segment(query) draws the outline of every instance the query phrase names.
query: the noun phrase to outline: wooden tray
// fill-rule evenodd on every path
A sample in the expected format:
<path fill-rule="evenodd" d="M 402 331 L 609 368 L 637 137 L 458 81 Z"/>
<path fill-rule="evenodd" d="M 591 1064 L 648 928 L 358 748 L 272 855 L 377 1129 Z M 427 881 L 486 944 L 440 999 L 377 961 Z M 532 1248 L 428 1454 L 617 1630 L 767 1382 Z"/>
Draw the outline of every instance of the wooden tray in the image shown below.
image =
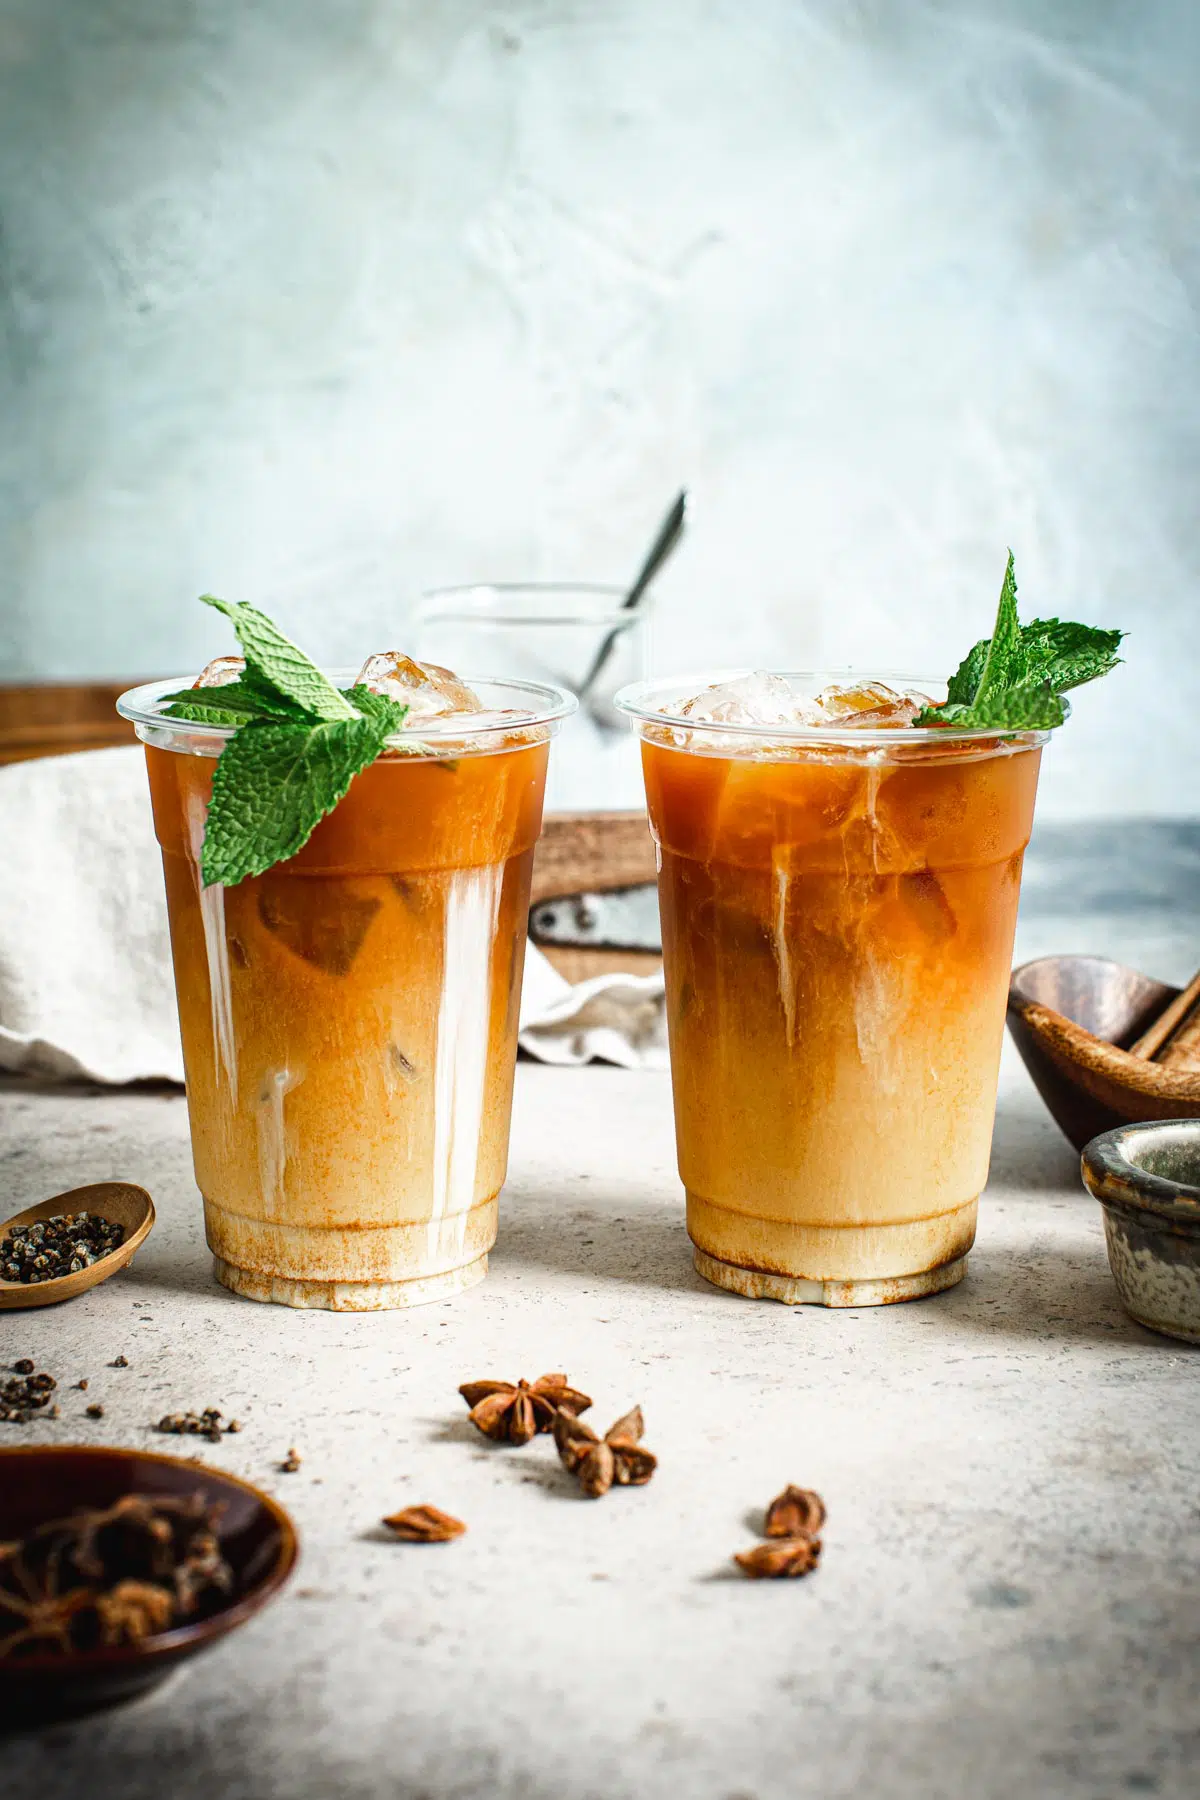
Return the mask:
<path fill-rule="evenodd" d="M 591 813 L 547 813 L 535 857 L 531 903 L 582 892 L 600 892 L 657 880 L 655 849 L 644 810 Z M 540 946 L 557 970 L 573 982 L 608 972 L 651 973 L 662 965 L 657 953 Z"/>

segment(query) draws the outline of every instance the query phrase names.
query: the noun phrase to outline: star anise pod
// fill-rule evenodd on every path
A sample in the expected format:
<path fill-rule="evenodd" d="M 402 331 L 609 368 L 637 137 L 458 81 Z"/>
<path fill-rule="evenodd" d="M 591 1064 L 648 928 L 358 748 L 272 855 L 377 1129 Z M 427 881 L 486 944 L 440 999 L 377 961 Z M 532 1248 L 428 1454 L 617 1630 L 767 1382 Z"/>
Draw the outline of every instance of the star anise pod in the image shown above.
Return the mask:
<path fill-rule="evenodd" d="M 458 1390 L 470 1408 L 470 1420 L 486 1437 L 523 1446 L 536 1434 L 550 1432 L 554 1427 L 556 1412 L 563 1411 L 573 1416 L 588 1410 L 592 1404 L 590 1397 L 570 1387 L 564 1373 L 548 1373 L 531 1384 L 523 1379 L 516 1383 L 495 1380 L 463 1383 Z"/>
<path fill-rule="evenodd" d="M 384 1518 L 381 1522 L 405 1541 L 426 1543 L 447 1541 L 462 1535 L 467 1529 L 464 1523 L 436 1507 L 424 1504 L 410 1507 Z"/>
<path fill-rule="evenodd" d="M 95 1595 L 94 1604 L 101 1645 L 110 1646 L 136 1642 L 170 1627 L 175 1613 L 175 1596 L 158 1584 L 131 1579 L 118 1582 L 112 1589 Z"/>
<path fill-rule="evenodd" d="M 736 1554 L 733 1559 L 748 1578 L 791 1578 L 804 1576 L 817 1566 L 822 1546 L 819 1538 L 803 1533 L 792 1536 L 772 1538 L 747 1551 Z"/>
<path fill-rule="evenodd" d="M 656 1457 L 640 1445 L 644 1424 L 640 1407 L 635 1406 L 612 1426 L 602 1439 L 572 1413 L 562 1410 L 556 1416 L 554 1423 L 555 1442 L 561 1460 L 568 1471 L 576 1477 L 584 1494 L 590 1497 L 600 1497 L 614 1485 L 643 1485 L 651 1479 L 657 1465 Z"/>
<path fill-rule="evenodd" d="M 826 1519 L 826 1509 L 821 1497 L 814 1491 L 790 1485 L 773 1499 L 765 1512 L 764 1535 L 769 1538 L 784 1538 L 799 1535 L 816 1535 Z"/>

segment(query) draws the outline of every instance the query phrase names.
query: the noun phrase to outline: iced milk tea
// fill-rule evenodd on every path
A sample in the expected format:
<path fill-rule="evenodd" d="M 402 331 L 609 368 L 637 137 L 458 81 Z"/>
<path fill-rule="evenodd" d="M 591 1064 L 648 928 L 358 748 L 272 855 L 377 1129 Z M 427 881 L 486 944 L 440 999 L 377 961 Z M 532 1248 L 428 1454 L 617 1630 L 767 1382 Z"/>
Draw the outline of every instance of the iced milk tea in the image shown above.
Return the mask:
<path fill-rule="evenodd" d="M 155 826 L 163 854 L 195 1166 L 217 1278 L 239 1294 L 297 1305 L 367 1310 L 428 1300 L 469 1286 L 485 1274 L 505 1171 L 532 859 L 539 826 L 555 696 L 511 684 L 493 699 L 529 708 L 528 723 L 463 720 L 456 744 L 443 721 L 421 723 L 427 753 L 385 754 L 354 778 L 349 791 L 294 857 L 233 887 L 201 886 L 199 851 L 219 740 L 192 725 L 138 723 L 147 753 Z"/>
<path fill-rule="evenodd" d="M 987 1174 L 1004 1016 L 1023 856 L 1031 828 L 1042 735 L 1028 732 L 1002 737 L 891 729 L 886 713 L 857 729 L 846 712 L 837 725 L 735 727 L 720 704 L 662 723 L 679 702 L 649 687 L 627 692 L 640 731 L 649 814 L 660 855 L 659 883 L 678 1157 L 697 1269 L 710 1280 L 747 1295 L 839 1305 L 878 1303 L 936 1291 L 962 1277 Z"/>

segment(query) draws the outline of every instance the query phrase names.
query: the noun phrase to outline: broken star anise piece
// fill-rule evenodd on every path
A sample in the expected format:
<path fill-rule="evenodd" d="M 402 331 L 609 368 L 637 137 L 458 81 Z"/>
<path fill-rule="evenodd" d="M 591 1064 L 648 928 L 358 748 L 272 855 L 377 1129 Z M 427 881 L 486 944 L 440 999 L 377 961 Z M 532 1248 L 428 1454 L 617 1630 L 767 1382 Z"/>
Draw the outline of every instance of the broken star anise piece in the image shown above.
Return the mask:
<path fill-rule="evenodd" d="M 407 1508 L 384 1518 L 382 1523 L 404 1541 L 427 1543 L 448 1541 L 462 1535 L 468 1529 L 464 1523 L 434 1506 L 423 1504 Z"/>
<path fill-rule="evenodd" d="M 463 1383 L 458 1390 L 470 1408 L 470 1420 L 484 1435 L 497 1441 L 523 1445 L 536 1434 L 550 1432 L 554 1427 L 556 1413 L 562 1411 L 574 1416 L 589 1409 L 592 1403 L 590 1397 L 570 1387 L 564 1373 L 547 1373 L 531 1384 L 522 1379 L 517 1383 L 493 1380 Z"/>
<path fill-rule="evenodd" d="M 790 1485 L 774 1498 L 766 1510 L 764 1529 L 764 1535 L 769 1538 L 784 1538 L 799 1535 L 816 1535 L 826 1519 L 826 1509 L 821 1497 L 814 1491 Z"/>
<path fill-rule="evenodd" d="M 602 1439 L 572 1413 L 562 1410 L 555 1416 L 554 1437 L 560 1458 L 569 1473 L 576 1477 L 584 1494 L 589 1497 L 601 1497 L 614 1485 L 645 1485 L 651 1478 L 657 1465 L 657 1458 L 640 1444 L 645 1425 L 640 1407 L 635 1406 L 612 1426 Z"/>
<path fill-rule="evenodd" d="M 794 1578 L 806 1575 L 817 1566 L 822 1547 L 820 1539 L 805 1533 L 769 1539 L 750 1550 L 735 1554 L 733 1559 L 748 1578 Z"/>
<path fill-rule="evenodd" d="M 107 1591 L 97 1594 L 94 1601 L 100 1644 L 107 1647 L 139 1642 L 148 1636 L 168 1630 L 175 1616 L 176 1596 L 161 1585 L 134 1579 L 124 1579 Z"/>

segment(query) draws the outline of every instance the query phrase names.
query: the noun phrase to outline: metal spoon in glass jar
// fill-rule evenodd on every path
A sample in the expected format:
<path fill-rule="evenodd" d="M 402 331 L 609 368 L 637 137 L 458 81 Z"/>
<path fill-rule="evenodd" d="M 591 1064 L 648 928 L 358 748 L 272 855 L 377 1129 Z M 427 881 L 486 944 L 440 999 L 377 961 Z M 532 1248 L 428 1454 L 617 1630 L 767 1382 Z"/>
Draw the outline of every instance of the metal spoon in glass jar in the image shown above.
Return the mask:
<path fill-rule="evenodd" d="M 663 521 L 636 577 L 622 600 L 621 609 L 631 614 L 638 609 L 652 581 L 678 545 L 686 525 L 689 500 L 687 490 L 681 490 Z M 624 626 L 616 626 L 608 633 L 602 642 L 589 669 L 576 691 L 581 705 L 586 701 L 608 661 Z M 600 725 L 625 730 L 624 721 L 599 715 L 594 704 L 589 703 L 589 710 Z"/>

